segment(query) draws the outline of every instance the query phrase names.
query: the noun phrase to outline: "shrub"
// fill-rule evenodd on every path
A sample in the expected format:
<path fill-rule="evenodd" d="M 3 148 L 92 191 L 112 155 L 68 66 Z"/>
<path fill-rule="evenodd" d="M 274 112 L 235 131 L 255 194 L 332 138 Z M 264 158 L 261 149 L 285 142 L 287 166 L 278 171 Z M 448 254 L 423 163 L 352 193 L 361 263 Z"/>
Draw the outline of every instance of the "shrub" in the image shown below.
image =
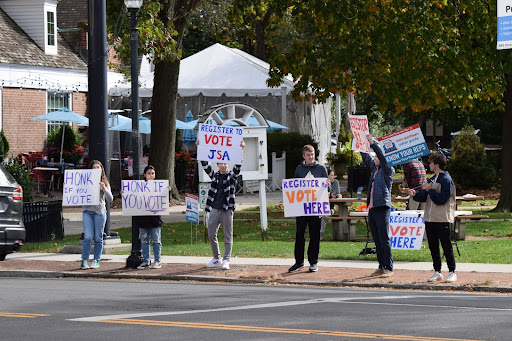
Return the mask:
<path fill-rule="evenodd" d="M 48 135 L 48 141 L 47 146 L 48 148 L 52 147 L 57 148 L 60 150 L 62 141 L 62 132 L 64 127 L 65 131 L 63 148 L 66 152 L 66 150 L 71 151 L 75 148 L 75 145 L 80 145 L 81 141 L 81 137 L 79 133 L 75 131 L 72 127 L 66 124 L 57 129 L 51 131 Z"/>
<path fill-rule="evenodd" d="M 0 132 L 0 156 L 5 157 L 8 153 L 10 148 L 9 143 L 6 137 L 5 136 L 3 129 Z"/>
<path fill-rule="evenodd" d="M 286 178 L 293 178 L 294 176 L 296 167 L 303 161 L 302 154 L 302 149 L 304 145 L 311 144 L 315 149 L 317 157 L 318 155 L 318 144 L 314 142 L 311 136 L 302 134 L 295 132 L 283 133 L 278 130 L 267 134 L 267 148 L 269 168 L 269 172 L 271 172 L 271 153 L 275 151 L 279 157 L 284 150 L 286 153 Z"/>
<path fill-rule="evenodd" d="M 32 192 L 32 188 L 33 180 L 30 176 L 30 171 L 26 165 L 22 165 L 18 156 L 16 158 L 5 161 L 3 165 L 21 186 L 23 190 L 23 202 L 29 202 L 33 200 Z"/>
<path fill-rule="evenodd" d="M 447 169 L 450 173 L 455 183 L 462 188 L 466 189 L 471 187 L 488 188 L 495 188 L 498 184 L 496 177 L 496 173 L 494 168 L 490 166 L 486 159 L 486 155 L 484 147 L 479 141 L 478 136 L 473 133 L 475 129 L 471 126 L 466 126 L 461 131 L 459 135 L 455 137 L 452 143 L 452 155 L 448 163 Z"/>

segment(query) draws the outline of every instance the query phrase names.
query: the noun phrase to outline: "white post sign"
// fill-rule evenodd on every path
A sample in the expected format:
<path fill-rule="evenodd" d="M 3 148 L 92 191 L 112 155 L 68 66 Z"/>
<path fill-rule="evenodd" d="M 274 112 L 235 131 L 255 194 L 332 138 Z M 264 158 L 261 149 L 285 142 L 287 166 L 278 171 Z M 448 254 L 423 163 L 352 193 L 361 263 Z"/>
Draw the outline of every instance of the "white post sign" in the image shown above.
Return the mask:
<path fill-rule="evenodd" d="M 390 213 L 389 235 L 391 247 L 392 249 L 419 250 L 421 247 L 425 230 L 425 225 L 422 213 L 422 211 L 395 211 Z"/>
<path fill-rule="evenodd" d="M 98 205 L 100 200 L 100 189 L 101 169 L 80 169 L 76 170 L 66 169 L 64 173 L 63 198 L 63 206 L 73 206 L 94 205 Z"/>
<path fill-rule="evenodd" d="M 198 224 L 199 222 L 199 212 L 198 207 L 199 203 L 198 201 L 198 197 L 194 195 L 186 193 L 185 195 L 186 201 L 186 221 L 189 221 Z"/>
<path fill-rule="evenodd" d="M 225 126 L 217 125 L 199 124 L 198 136 L 199 144 L 197 150 L 197 159 L 201 161 L 206 161 L 222 163 L 237 164 L 242 164 L 242 149 L 240 145 L 243 138 L 243 129 L 238 127 Z"/>
<path fill-rule="evenodd" d="M 411 126 L 389 134 L 378 138 L 382 145 L 383 145 L 384 153 L 388 166 L 393 166 L 404 163 L 422 156 L 427 155 L 430 153 L 418 123 L 415 125 Z"/>
<path fill-rule="evenodd" d="M 497 0 L 497 50 L 508 49 L 512 48 L 512 0 Z"/>
<path fill-rule="evenodd" d="M 210 183 L 199 183 L 199 204 L 201 209 L 205 209 L 206 205 L 207 198 L 208 196 L 208 192 L 210 187 Z"/>
<path fill-rule="evenodd" d="M 284 212 L 285 217 L 308 216 L 313 216 L 330 215 L 330 209 L 328 191 L 327 178 L 295 178 L 293 179 L 283 179 L 282 184 Z"/>
<path fill-rule="evenodd" d="M 351 129 L 353 137 L 352 144 L 352 150 L 366 153 L 370 153 L 370 145 L 366 137 L 369 133 L 368 120 L 366 115 L 352 115 L 348 114 Z"/>
<path fill-rule="evenodd" d="M 122 180 L 122 184 L 121 188 L 122 192 L 122 215 L 127 216 L 165 215 L 169 214 L 169 181 L 167 180 L 151 180 L 147 181 L 143 180 Z"/>

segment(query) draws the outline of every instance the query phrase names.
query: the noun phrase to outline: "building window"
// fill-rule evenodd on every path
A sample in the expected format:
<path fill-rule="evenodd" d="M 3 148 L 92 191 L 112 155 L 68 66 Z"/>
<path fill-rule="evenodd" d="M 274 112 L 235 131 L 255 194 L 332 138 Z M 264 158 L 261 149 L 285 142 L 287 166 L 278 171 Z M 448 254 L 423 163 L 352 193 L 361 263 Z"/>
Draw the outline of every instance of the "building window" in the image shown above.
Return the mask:
<path fill-rule="evenodd" d="M 56 13 L 48 11 L 50 12 L 47 12 L 47 45 L 50 46 L 55 46 L 55 14 Z"/>
<path fill-rule="evenodd" d="M 47 94 L 47 113 L 51 112 L 56 111 L 64 107 L 72 110 L 71 105 L 70 107 L 71 101 L 71 93 L 66 92 L 48 91 Z M 47 133 L 48 133 L 61 127 L 62 123 L 56 122 L 47 122 Z"/>

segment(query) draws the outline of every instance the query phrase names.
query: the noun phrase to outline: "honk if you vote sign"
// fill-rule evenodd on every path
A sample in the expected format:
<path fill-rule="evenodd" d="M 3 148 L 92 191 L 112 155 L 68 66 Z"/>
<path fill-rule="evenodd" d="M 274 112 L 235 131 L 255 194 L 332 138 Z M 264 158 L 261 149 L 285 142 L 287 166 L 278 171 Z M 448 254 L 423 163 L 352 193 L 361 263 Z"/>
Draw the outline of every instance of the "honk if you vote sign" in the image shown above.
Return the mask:
<path fill-rule="evenodd" d="M 63 198 L 63 206 L 72 206 L 95 205 L 99 205 L 100 195 L 100 189 L 101 169 L 85 169 L 71 170 L 69 169 L 64 171 Z"/>
<path fill-rule="evenodd" d="M 240 164 L 242 163 L 242 148 L 240 145 L 243 138 L 243 129 L 238 127 L 202 124 L 199 124 L 199 129 L 197 135 L 199 142 L 197 149 L 197 159 L 201 161 L 207 161 L 219 163 Z"/>
<path fill-rule="evenodd" d="M 313 216 L 330 215 L 330 211 L 327 178 L 298 178 L 294 179 L 284 179 L 282 182 L 282 186 L 284 209 L 284 213 L 285 217 L 307 216 Z"/>
<path fill-rule="evenodd" d="M 147 181 L 143 180 L 123 180 L 121 185 L 122 195 L 122 215 L 127 216 L 165 215 L 169 214 L 169 182 L 167 178 L 166 180 L 151 180 Z"/>

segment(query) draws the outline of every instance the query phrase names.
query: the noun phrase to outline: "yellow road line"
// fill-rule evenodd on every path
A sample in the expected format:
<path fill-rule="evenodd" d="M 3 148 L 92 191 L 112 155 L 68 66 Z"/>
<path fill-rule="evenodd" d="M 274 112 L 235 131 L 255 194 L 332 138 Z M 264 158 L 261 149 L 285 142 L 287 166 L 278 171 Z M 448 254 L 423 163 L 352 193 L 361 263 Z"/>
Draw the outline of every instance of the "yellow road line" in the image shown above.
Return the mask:
<path fill-rule="evenodd" d="M 459 339 L 445 338 L 439 338 L 415 336 L 384 334 L 362 333 L 337 331 L 319 330 L 280 328 L 236 325 L 214 324 L 203 323 L 181 322 L 152 320 L 132 319 L 112 319 L 110 320 L 103 320 L 97 322 L 107 323 L 143 325 L 191 328 L 224 330 L 262 332 L 276 333 L 299 334 L 335 336 L 374 339 L 397 340 L 420 341 L 478 341 L 476 340 Z"/>
<path fill-rule="evenodd" d="M 0 316 L 3 317 L 14 317 L 31 318 L 47 316 L 51 316 L 50 315 L 46 314 L 41 314 L 23 313 L 18 313 L 4 312 L 0 312 Z"/>

